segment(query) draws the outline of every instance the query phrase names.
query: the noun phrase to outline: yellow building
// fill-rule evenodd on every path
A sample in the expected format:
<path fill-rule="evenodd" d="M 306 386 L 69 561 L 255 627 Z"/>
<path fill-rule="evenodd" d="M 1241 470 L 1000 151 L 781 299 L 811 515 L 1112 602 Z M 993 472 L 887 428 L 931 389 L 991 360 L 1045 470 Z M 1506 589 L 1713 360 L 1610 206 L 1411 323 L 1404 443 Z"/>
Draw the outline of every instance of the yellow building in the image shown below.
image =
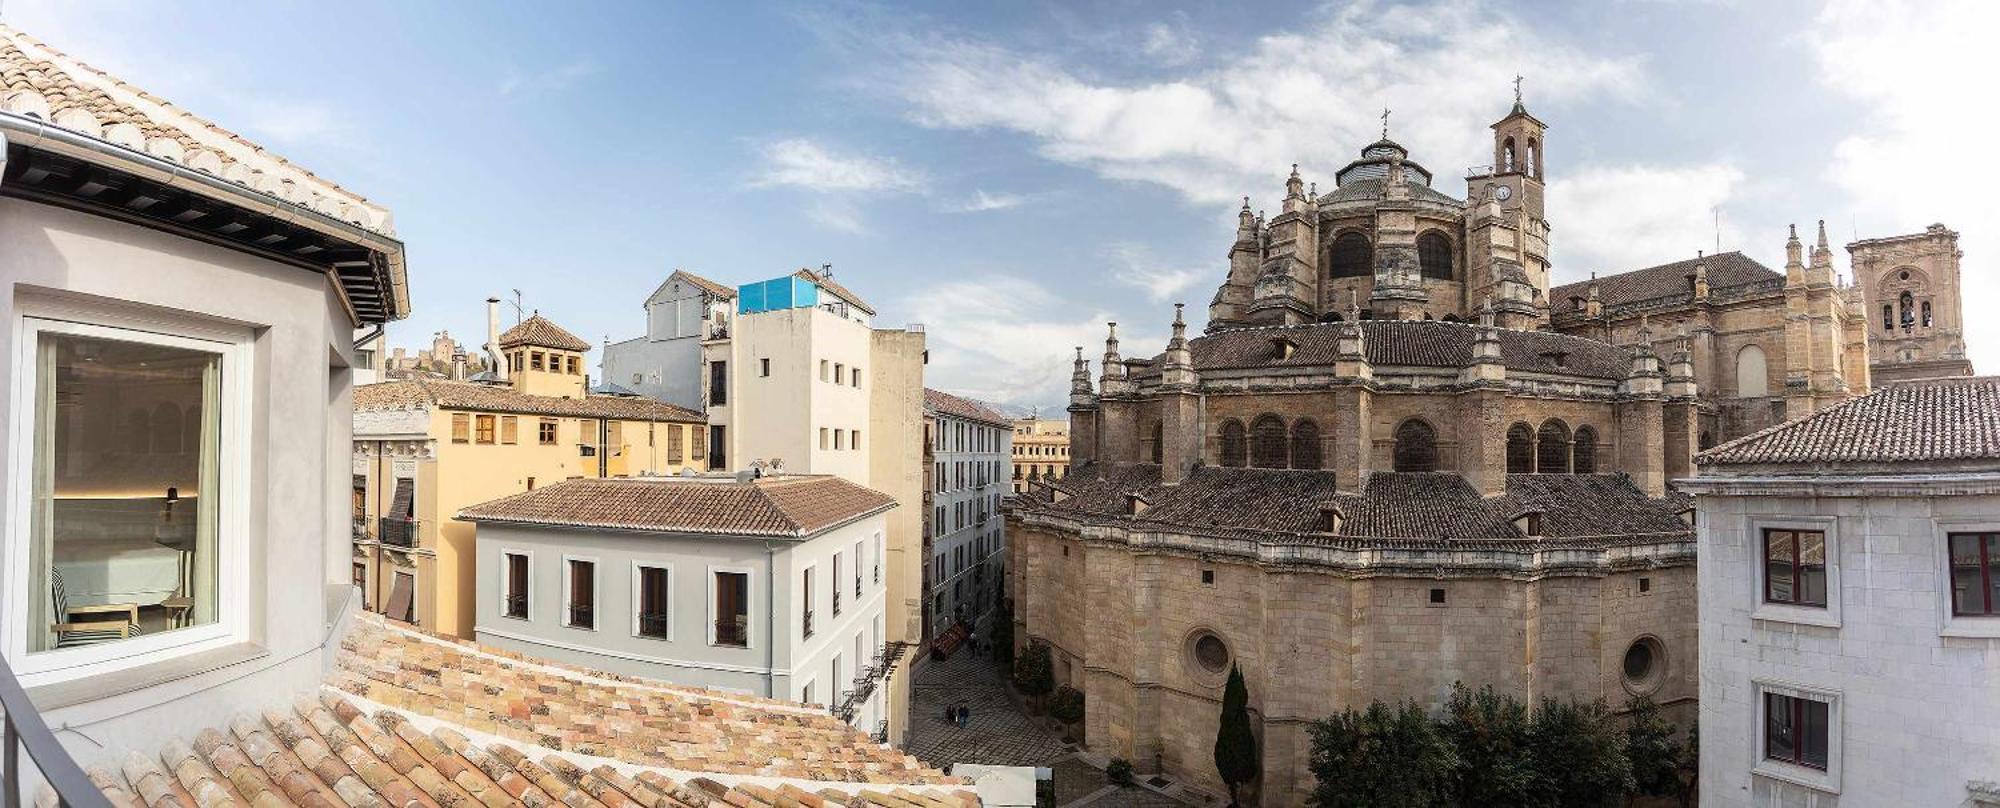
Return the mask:
<path fill-rule="evenodd" d="M 352 514 L 354 521 L 353 575 L 368 609 L 432 630 L 470 638 L 473 626 L 475 569 L 474 525 L 452 518 L 461 508 L 568 478 L 675 474 L 698 463 L 706 451 L 702 415 L 674 405 L 638 397 L 588 395 L 584 356 L 589 344 L 537 314 L 490 341 L 502 356 L 493 379 L 479 381 L 422 379 L 390 382 L 355 388 Z"/>
<path fill-rule="evenodd" d="M 1055 480 L 1067 475 L 1069 464 L 1069 422 L 1065 420 L 1031 418 L 1016 419 L 1013 423 L 1012 459 L 1012 492 L 1025 493 L 1029 480 Z"/>

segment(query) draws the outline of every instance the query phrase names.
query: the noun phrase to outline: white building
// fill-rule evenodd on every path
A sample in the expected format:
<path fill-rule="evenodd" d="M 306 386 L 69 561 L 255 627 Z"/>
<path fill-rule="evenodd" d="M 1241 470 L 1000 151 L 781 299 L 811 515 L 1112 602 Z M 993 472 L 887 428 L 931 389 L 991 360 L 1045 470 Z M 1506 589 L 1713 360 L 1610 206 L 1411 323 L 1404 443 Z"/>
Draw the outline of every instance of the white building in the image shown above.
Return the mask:
<path fill-rule="evenodd" d="M 826 706 L 852 724 L 872 731 L 888 716 L 880 686 L 897 656 L 886 650 L 885 586 L 886 514 L 897 505 L 892 498 L 836 477 L 787 475 L 738 480 L 735 476 L 696 478 L 574 479 L 466 508 L 459 517 L 477 524 L 477 639 L 480 643 L 605 671 Z"/>
<path fill-rule="evenodd" d="M 925 515 L 926 555 L 925 640 L 934 643 L 963 641 L 965 632 L 990 633 L 990 618 L 1002 593 L 1005 538 L 999 508 L 1001 499 L 1008 495 L 1012 461 L 1013 424 L 1007 417 L 975 401 L 937 390 L 925 389 L 927 488 L 929 508 Z"/>
<path fill-rule="evenodd" d="M 1699 475 L 1680 485 L 1697 496 L 1699 536 L 1700 800 L 1703 806 L 2000 806 L 2000 530 L 2000 377 L 1899 383 L 1800 420 L 1711 449 L 1698 457 Z"/>
<path fill-rule="evenodd" d="M 50 725 L 66 727 L 60 741 L 85 763 L 116 763 L 127 749 L 157 747 L 167 734 L 224 715 L 283 703 L 293 693 L 316 687 L 358 602 L 347 566 L 349 406 L 358 335 L 408 313 L 404 252 L 384 208 L 4 25 L 0 28 L 0 305 L 0 527 L 1 654 Z"/>
<path fill-rule="evenodd" d="M 630 392 L 659 399 L 698 411 L 705 407 L 701 397 L 702 342 L 726 322 L 736 299 L 736 289 L 683 270 L 676 270 L 645 300 L 646 332 L 642 336 L 606 345 L 602 357 L 602 382 Z"/>

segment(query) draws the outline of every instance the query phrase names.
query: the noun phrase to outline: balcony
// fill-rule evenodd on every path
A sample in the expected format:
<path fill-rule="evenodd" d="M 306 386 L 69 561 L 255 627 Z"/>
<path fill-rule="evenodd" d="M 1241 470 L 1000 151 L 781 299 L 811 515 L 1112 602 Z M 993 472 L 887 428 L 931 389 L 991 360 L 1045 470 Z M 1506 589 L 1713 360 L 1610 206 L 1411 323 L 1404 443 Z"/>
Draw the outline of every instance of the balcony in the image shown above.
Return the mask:
<path fill-rule="evenodd" d="M 594 606 L 586 604 L 573 604 L 568 607 L 568 625 L 572 627 L 591 629 L 595 629 L 594 616 Z"/>
<path fill-rule="evenodd" d="M 664 613 L 641 612 L 638 617 L 638 630 L 640 635 L 658 639 L 665 639 L 669 634 L 668 621 L 668 615 Z"/>
<path fill-rule="evenodd" d="M 802 638 L 808 638 L 812 636 L 814 629 L 813 622 L 814 612 L 809 609 L 802 612 Z"/>
<path fill-rule="evenodd" d="M 715 644 L 724 646 L 747 647 L 747 640 L 748 618 L 742 614 L 737 616 L 720 618 L 715 622 Z"/>
<path fill-rule="evenodd" d="M 378 537 L 380 542 L 386 545 L 407 548 L 415 548 L 421 520 L 395 517 L 383 517 L 378 520 Z"/>
<path fill-rule="evenodd" d="M 0 740 L 4 741 L 4 780 L 0 780 L 6 808 L 18 808 L 21 801 L 21 775 L 18 752 L 24 750 L 53 794 L 55 804 L 72 808 L 111 808 L 111 803 L 55 738 L 3 659 L 0 659 L 0 711 L 4 711 L 4 731 L 0 731 Z M 37 800 L 38 805 L 49 801 Z"/>
<path fill-rule="evenodd" d="M 527 619 L 528 613 L 527 595 L 523 594 L 506 595 L 504 606 L 506 616 L 521 619 Z"/>
<path fill-rule="evenodd" d="M 369 529 L 372 523 L 371 519 L 364 515 L 355 515 L 352 520 L 352 539 L 356 541 L 364 541 L 372 539 Z"/>

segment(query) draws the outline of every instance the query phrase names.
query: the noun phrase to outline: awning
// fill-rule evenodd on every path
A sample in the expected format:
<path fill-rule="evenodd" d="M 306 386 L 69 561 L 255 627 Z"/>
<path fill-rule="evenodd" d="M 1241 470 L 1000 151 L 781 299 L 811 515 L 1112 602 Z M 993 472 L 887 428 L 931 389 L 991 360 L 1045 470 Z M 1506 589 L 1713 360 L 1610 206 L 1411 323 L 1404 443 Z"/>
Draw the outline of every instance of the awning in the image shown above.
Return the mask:
<path fill-rule="evenodd" d="M 414 575 L 396 571 L 388 606 L 384 613 L 387 617 L 409 623 L 414 623 L 413 606 Z"/>

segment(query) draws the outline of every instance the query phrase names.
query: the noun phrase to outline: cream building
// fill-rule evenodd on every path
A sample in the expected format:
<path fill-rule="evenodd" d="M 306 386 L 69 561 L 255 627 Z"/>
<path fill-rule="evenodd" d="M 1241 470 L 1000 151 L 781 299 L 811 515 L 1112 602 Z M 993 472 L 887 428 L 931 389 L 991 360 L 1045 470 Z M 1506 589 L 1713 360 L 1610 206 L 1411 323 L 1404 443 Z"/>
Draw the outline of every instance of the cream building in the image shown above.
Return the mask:
<path fill-rule="evenodd" d="M 700 414 L 666 403 L 643 398 L 587 395 L 584 366 L 588 344 L 538 314 L 489 340 L 499 355 L 492 364 L 505 370 L 496 381 L 416 379 L 358 387 L 354 394 L 351 575 L 369 609 L 427 629 L 467 638 L 473 631 L 475 565 L 473 525 L 455 518 L 460 508 L 570 478 L 672 474 L 701 465 L 706 437 Z M 490 325 L 497 332 L 497 312 L 489 301 Z"/>
<path fill-rule="evenodd" d="M 925 389 L 925 437 L 926 485 L 924 638 L 949 652 L 969 632 L 991 635 L 990 617 L 1003 588 L 1005 538 L 1000 509 L 1010 475 L 1012 423 L 1003 415 L 978 402 L 941 391 Z"/>
<path fill-rule="evenodd" d="M 893 497 L 901 506 L 887 514 L 885 649 L 898 660 L 922 641 L 923 374 L 926 352 L 922 328 L 878 329 L 870 324 L 875 313 L 861 298 L 820 271 L 801 270 L 791 275 L 737 287 L 734 314 L 709 324 L 699 368 L 669 368 L 672 373 L 697 372 L 708 420 L 707 469 L 722 471 L 761 468 L 789 473 L 835 475 Z M 907 726 L 907 663 L 898 663 L 888 685 L 891 740 L 900 741 Z"/>
<path fill-rule="evenodd" d="M 1026 418 L 1013 421 L 1012 456 L 1012 489 L 1014 493 L 1024 493 L 1031 481 L 1059 479 L 1068 473 L 1070 450 L 1067 420 Z"/>
<path fill-rule="evenodd" d="M 1958 233 L 1935 223 L 1919 233 L 1858 241 L 1848 245 L 1864 318 L 1868 321 L 1871 374 L 1880 382 L 1973 374 L 1964 346 L 1960 270 L 1963 255 L 1958 246 Z"/>
<path fill-rule="evenodd" d="M 2000 650 L 2000 377 L 1974 377 L 1895 383 L 1841 405 L 1713 449 L 1697 457 L 1700 473 L 1679 485 L 1696 496 L 1699 529 L 1700 801 L 1703 806 L 1988 806 L 2000 803 L 2000 667 L 1993 663 Z"/>

